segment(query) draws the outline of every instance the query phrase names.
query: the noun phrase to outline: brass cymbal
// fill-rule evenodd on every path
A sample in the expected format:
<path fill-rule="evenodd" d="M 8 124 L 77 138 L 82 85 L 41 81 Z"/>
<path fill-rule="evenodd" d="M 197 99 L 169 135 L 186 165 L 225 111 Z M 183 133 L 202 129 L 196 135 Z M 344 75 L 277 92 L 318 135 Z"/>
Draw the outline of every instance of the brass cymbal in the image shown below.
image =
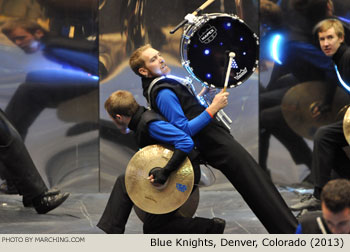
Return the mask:
<path fill-rule="evenodd" d="M 164 167 L 173 154 L 173 151 L 162 146 L 158 145 L 151 145 L 142 149 L 135 154 L 130 161 L 126 169 L 125 179 L 126 189 L 130 198 L 136 206 L 146 212 L 156 214 L 163 214 L 168 213 L 177 209 L 184 204 L 190 195 L 194 184 L 194 175 L 193 168 L 188 157 L 177 171 L 172 172 L 165 184 L 159 187 L 155 186 L 147 179 L 150 170 L 155 167 Z"/>
<path fill-rule="evenodd" d="M 344 116 L 343 121 L 343 132 L 347 142 L 348 142 L 349 146 L 350 144 L 350 107 L 349 105 Z"/>
<path fill-rule="evenodd" d="M 197 186 L 190 195 L 186 202 L 179 208 L 177 209 L 175 214 L 176 216 L 185 217 L 192 217 L 195 213 L 198 207 L 199 201 L 199 190 Z M 134 209 L 136 214 L 143 223 L 145 221 L 146 213 L 135 205 L 134 204 Z"/>
<path fill-rule="evenodd" d="M 311 109 L 313 105 L 321 103 L 326 95 L 326 83 L 318 81 L 303 82 L 289 89 L 282 99 L 281 107 L 284 118 L 291 129 L 301 136 L 312 140 L 317 129 L 321 126 L 329 124 L 342 119 L 343 115 L 345 111 L 341 109 L 348 104 L 347 94 L 341 88 L 337 87 L 330 111 L 322 114 L 316 118 L 312 117 Z"/>

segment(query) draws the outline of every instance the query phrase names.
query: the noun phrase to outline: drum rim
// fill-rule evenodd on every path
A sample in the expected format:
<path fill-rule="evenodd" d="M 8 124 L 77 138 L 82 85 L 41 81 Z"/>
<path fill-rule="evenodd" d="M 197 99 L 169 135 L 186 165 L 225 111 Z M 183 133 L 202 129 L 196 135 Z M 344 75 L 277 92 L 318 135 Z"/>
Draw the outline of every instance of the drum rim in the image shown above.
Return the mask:
<path fill-rule="evenodd" d="M 202 25 L 208 22 L 209 20 L 218 18 L 219 17 L 229 17 L 242 23 L 247 26 L 250 31 L 251 31 L 256 43 L 257 47 L 257 56 L 259 56 L 259 38 L 257 34 L 252 30 L 248 24 L 244 22 L 244 20 L 239 17 L 235 14 L 223 13 L 207 13 L 197 17 L 200 21 L 193 24 L 188 24 L 190 25 L 185 26 L 180 42 L 180 52 L 181 64 L 190 75 L 194 79 L 203 85 L 203 86 L 217 88 L 221 88 L 223 87 L 218 87 L 213 84 L 208 84 L 207 82 L 203 81 L 196 76 L 193 71 L 193 68 L 190 66 L 189 61 L 187 54 L 187 47 L 190 43 L 190 39 L 197 30 L 202 27 Z M 257 68 L 259 63 L 259 57 L 257 57 L 248 77 L 247 77 L 242 81 L 240 81 L 235 84 L 229 85 L 229 88 L 233 88 L 240 85 L 250 78 Z M 191 35 L 186 33 L 191 32 Z"/>

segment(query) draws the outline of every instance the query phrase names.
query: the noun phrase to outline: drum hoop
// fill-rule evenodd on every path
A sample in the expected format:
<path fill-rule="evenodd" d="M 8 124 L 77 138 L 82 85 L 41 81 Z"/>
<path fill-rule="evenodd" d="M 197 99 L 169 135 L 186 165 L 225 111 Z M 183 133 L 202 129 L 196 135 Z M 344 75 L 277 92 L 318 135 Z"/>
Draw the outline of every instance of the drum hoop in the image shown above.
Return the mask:
<path fill-rule="evenodd" d="M 237 19 L 242 21 L 243 23 L 243 20 L 239 19 L 239 17 L 233 14 L 221 13 L 211 13 L 209 14 L 205 14 L 197 18 L 198 21 L 196 23 L 187 25 L 184 30 L 180 43 L 180 50 L 181 62 L 183 66 L 187 69 L 193 74 L 192 70 L 189 67 L 188 59 L 187 54 L 187 45 L 189 44 L 194 33 L 198 31 L 201 27 L 211 19 L 215 19 L 219 17 L 230 17 L 237 20 Z M 196 77 L 197 81 L 201 81 L 197 79 Z"/>
<path fill-rule="evenodd" d="M 208 83 L 201 80 L 197 78 L 193 71 L 193 69 L 190 65 L 190 61 L 187 55 L 187 48 L 191 41 L 193 34 L 211 19 L 215 19 L 219 17 L 229 17 L 235 20 L 242 22 L 250 28 L 244 21 L 235 14 L 221 13 L 210 13 L 208 14 L 204 14 L 196 19 L 199 20 L 193 24 L 188 24 L 185 26 L 183 34 L 181 38 L 180 45 L 180 50 L 181 64 L 190 75 L 197 81 L 205 86 L 210 87 L 216 88 L 216 86 L 212 84 L 209 85 Z M 252 29 L 253 37 L 255 38 L 257 46 L 259 46 L 259 39 L 255 32 Z M 254 72 L 258 66 L 259 60 L 257 59 L 253 68 L 252 67 L 252 72 Z M 234 85 L 230 85 L 230 88 L 240 86 L 243 82 L 241 81 Z"/>

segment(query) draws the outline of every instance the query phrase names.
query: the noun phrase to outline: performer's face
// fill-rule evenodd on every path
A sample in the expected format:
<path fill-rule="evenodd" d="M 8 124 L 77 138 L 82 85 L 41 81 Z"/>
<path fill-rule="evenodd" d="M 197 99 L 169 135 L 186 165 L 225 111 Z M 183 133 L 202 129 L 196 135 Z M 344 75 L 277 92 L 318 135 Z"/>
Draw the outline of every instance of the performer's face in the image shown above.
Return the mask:
<path fill-rule="evenodd" d="M 323 202 L 322 205 L 322 209 L 323 217 L 328 227 L 334 235 L 335 234 L 350 234 L 350 208 L 348 207 L 337 213 L 334 213 L 327 208 Z"/>
<path fill-rule="evenodd" d="M 160 52 L 152 48 L 148 48 L 141 54 L 141 58 L 144 62 L 145 63 L 145 67 L 140 68 L 139 71 L 142 75 L 148 78 L 156 77 L 165 75 L 169 74 L 171 70 L 166 64 L 163 57 L 161 56 Z"/>
<path fill-rule="evenodd" d="M 130 124 L 131 117 L 127 116 L 123 116 L 118 114 L 113 119 L 117 127 L 120 131 L 122 134 L 126 134 L 130 132 L 130 129 L 128 128 L 129 122 Z"/>
<path fill-rule="evenodd" d="M 342 38 L 338 37 L 333 27 L 331 27 L 331 28 L 324 32 L 320 32 L 318 33 L 319 41 L 321 49 L 326 55 L 330 57 L 334 55 L 337 51 L 341 44 L 344 40 L 344 38 Z"/>
<path fill-rule="evenodd" d="M 40 46 L 40 42 L 39 41 L 43 35 L 44 35 L 42 31 L 38 30 L 33 34 L 24 29 L 20 27 L 16 27 L 8 36 L 8 38 L 19 47 L 26 53 L 32 53 L 38 50 Z"/>

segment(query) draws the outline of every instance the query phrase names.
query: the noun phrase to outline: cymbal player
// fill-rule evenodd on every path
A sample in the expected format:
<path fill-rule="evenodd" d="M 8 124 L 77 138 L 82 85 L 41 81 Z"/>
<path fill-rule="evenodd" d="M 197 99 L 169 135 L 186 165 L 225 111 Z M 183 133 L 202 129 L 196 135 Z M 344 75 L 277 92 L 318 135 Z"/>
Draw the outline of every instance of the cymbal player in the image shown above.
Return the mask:
<path fill-rule="evenodd" d="M 319 128 L 314 137 L 314 144 L 312 166 L 312 170 L 314 177 L 314 191 L 312 197 L 307 200 L 291 206 L 291 209 L 296 211 L 306 209 L 310 210 L 321 209 L 321 204 L 320 197 L 323 187 L 332 177 L 332 173 L 344 178 L 350 178 L 350 160 L 342 148 L 349 145 L 346 140 L 343 131 L 343 119 L 336 122 Z M 338 76 L 339 82 L 345 89 L 349 88 L 346 83 L 350 83 L 350 50 L 344 42 L 344 27 L 340 21 L 336 19 L 327 19 L 320 22 L 316 25 L 314 30 L 318 37 L 320 47 L 326 56 L 331 57 L 336 68 Z M 316 117 L 318 111 L 313 111 Z"/>
<path fill-rule="evenodd" d="M 194 146 L 192 139 L 186 133 L 167 122 L 159 115 L 152 111 L 138 104 L 131 93 L 122 89 L 111 94 L 105 103 L 105 108 L 115 123 L 117 127 L 122 133 L 126 133 L 132 130 L 135 132 L 137 141 L 140 147 L 143 147 L 151 144 L 160 143 L 174 146 L 174 153 L 165 167 L 161 168 L 152 169 L 149 174 L 150 183 L 164 184 L 172 172 L 178 169 L 179 166 L 188 155 L 192 162 L 195 173 L 195 180 L 198 183 L 200 175 L 198 162 L 194 160 L 197 155 L 192 151 Z M 223 233 L 225 225 L 225 220 L 218 218 L 209 219 L 197 217 L 193 218 L 176 216 L 176 211 L 165 214 L 146 214 L 143 227 L 144 233 Z M 124 175 L 120 175 L 117 179 L 104 212 L 97 226 L 107 233 L 124 233 L 126 223 L 130 213 L 133 203 L 126 192 Z M 215 113 L 227 105 L 228 92 L 220 92 L 214 99 L 212 104 L 203 112 L 204 116 L 209 117 L 209 113 Z M 201 121 L 196 123 L 198 128 L 203 128 L 206 124 Z"/>

